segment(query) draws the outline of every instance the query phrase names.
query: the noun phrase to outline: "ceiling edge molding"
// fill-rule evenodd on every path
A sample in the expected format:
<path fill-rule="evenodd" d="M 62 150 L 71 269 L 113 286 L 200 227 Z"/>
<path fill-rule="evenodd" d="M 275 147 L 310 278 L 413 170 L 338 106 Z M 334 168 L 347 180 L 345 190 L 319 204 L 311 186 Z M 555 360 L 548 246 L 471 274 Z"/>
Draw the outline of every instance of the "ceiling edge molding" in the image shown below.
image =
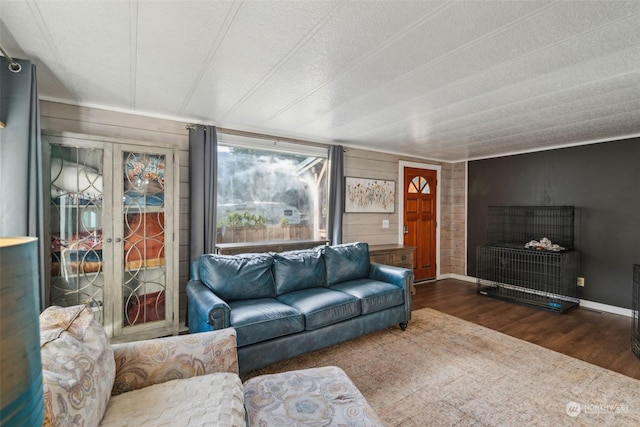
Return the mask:
<path fill-rule="evenodd" d="M 503 154 L 490 156 L 473 157 L 460 161 L 471 161 L 498 158 L 516 155 L 526 154 L 574 147 L 597 144 L 600 143 L 613 142 L 636 138 L 640 138 L 640 132 L 635 134 L 631 134 L 613 137 L 603 138 L 585 141 L 568 143 L 564 144 L 559 144 L 551 146 L 532 149 L 508 152 Z"/>

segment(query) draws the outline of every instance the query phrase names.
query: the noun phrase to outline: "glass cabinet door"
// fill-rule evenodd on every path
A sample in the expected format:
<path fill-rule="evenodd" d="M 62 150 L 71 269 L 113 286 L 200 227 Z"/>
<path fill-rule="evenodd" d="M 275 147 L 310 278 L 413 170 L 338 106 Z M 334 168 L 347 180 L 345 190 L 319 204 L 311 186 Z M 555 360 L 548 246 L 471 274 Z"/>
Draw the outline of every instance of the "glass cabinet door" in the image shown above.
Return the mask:
<path fill-rule="evenodd" d="M 50 301 L 51 305 L 67 306 L 85 304 L 93 309 L 95 318 L 104 323 L 104 309 L 105 305 L 103 252 L 104 196 L 104 150 L 97 148 L 82 148 L 51 144 L 50 164 L 51 168 L 50 226 L 51 238 L 51 270 Z"/>
<path fill-rule="evenodd" d="M 92 137 L 75 134 L 42 134 L 50 171 L 44 180 L 50 191 L 50 211 L 45 220 L 51 236 L 47 305 L 67 306 L 84 304 L 92 309 L 97 320 L 102 323 L 112 343 L 177 334 L 178 273 L 177 210 L 178 149 L 171 147 L 158 147 L 99 137 Z"/>
<path fill-rule="evenodd" d="M 167 172 L 167 153 L 131 151 L 124 150 L 122 154 L 122 171 L 121 180 L 123 187 L 121 207 L 123 245 L 122 252 L 122 277 L 121 284 L 123 307 L 123 328 L 135 327 L 167 320 L 167 309 L 171 296 L 167 291 L 167 246 L 165 240 L 167 205 L 164 200 L 172 194 L 165 186 L 165 180 L 171 178 Z"/>

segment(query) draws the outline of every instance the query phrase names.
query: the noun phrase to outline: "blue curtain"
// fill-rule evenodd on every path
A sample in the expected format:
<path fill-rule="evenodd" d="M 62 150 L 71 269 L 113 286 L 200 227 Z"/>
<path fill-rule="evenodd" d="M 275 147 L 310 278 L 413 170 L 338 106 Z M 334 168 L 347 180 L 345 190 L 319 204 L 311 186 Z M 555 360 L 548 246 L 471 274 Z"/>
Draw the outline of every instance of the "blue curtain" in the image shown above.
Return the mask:
<path fill-rule="evenodd" d="M 329 150 L 329 201 L 327 236 L 330 240 L 330 244 L 334 245 L 342 243 L 342 227 L 344 207 L 344 199 L 345 195 L 344 188 L 344 173 L 343 156 L 344 150 L 342 146 L 338 145 L 332 145 Z"/>
<path fill-rule="evenodd" d="M 21 70 L 16 73 L 9 70 L 8 62 L 4 57 L 0 57 L 0 119 L 7 127 L 0 130 L 0 236 L 29 236 L 38 238 L 39 296 L 39 306 L 42 311 L 46 305 L 45 294 L 45 248 L 48 244 L 45 239 L 43 207 L 45 199 L 43 189 L 43 159 L 36 67 L 28 60 L 16 60 L 21 66 Z"/>
<path fill-rule="evenodd" d="M 194 263 L 202 254 L 215 253 L 216 234 L 217 166 L 217 135 L 215 126 L 194 125 L 189 131 L 190 189 L 190 257 L 192 272 L 191 277 L 194 277 Z"/>

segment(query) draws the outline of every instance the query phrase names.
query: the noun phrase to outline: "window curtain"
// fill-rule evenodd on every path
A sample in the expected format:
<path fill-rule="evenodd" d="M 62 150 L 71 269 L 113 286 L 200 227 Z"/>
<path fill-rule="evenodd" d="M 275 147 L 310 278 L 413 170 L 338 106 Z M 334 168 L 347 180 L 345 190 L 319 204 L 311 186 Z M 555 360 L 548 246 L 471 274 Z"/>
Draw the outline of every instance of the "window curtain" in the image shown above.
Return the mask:
<path fill-rule="evenodd" d="M 342 229 L 344 206 L 344 176 L 343 155 L 344 151 L 342 146 L 338 145 L 334 145 L 330 147 L 328 156 L 330 169 L 329 174 L 329 203 L 328 220 L 327 235 L 332 245 L 338 244 L 342 244 Z"/>
<path fill-rule="evenodd" d="M 28 60 L 16 60 L 21 66 L 21 70 L 16 73 L 9 70 L 7 60 L 0 56 L 0 119 L 7 127 L 0 130 L 0 237 L 19 236 L 38 237 L 39 306 L 41 311 L 46 307 L 45 277 L 45 249 L 49 242 L 44 241 L 47 235 L 44 228 L 43 158 L 36 67 Z"/>
<path fill-rule="evenodd" d="M 217 192 L 216 188 L 217 182 L 216 174 L 217 168 L 217 135 L 215 126 L 194 125 L 189 131 L 190 189 L 190 252 L 191 278 L 196 277 L 194 269 L 196 262 L 202 254 L 214 253 L 216 240 L 216 208 Z"/>

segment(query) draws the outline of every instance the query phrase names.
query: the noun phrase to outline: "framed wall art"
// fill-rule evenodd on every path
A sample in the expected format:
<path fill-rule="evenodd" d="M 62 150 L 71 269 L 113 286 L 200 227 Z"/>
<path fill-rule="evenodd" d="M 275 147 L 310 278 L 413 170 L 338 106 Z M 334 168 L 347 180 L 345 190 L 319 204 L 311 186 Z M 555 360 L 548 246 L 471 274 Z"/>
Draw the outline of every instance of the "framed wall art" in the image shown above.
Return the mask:
<path fill-rule="evenodd" d="M 395 209 L 395 181 L 390 180 L 372 179 L 352 177 L 345 177 L 345 212 L 350 213 L 394 213 Z"/>

